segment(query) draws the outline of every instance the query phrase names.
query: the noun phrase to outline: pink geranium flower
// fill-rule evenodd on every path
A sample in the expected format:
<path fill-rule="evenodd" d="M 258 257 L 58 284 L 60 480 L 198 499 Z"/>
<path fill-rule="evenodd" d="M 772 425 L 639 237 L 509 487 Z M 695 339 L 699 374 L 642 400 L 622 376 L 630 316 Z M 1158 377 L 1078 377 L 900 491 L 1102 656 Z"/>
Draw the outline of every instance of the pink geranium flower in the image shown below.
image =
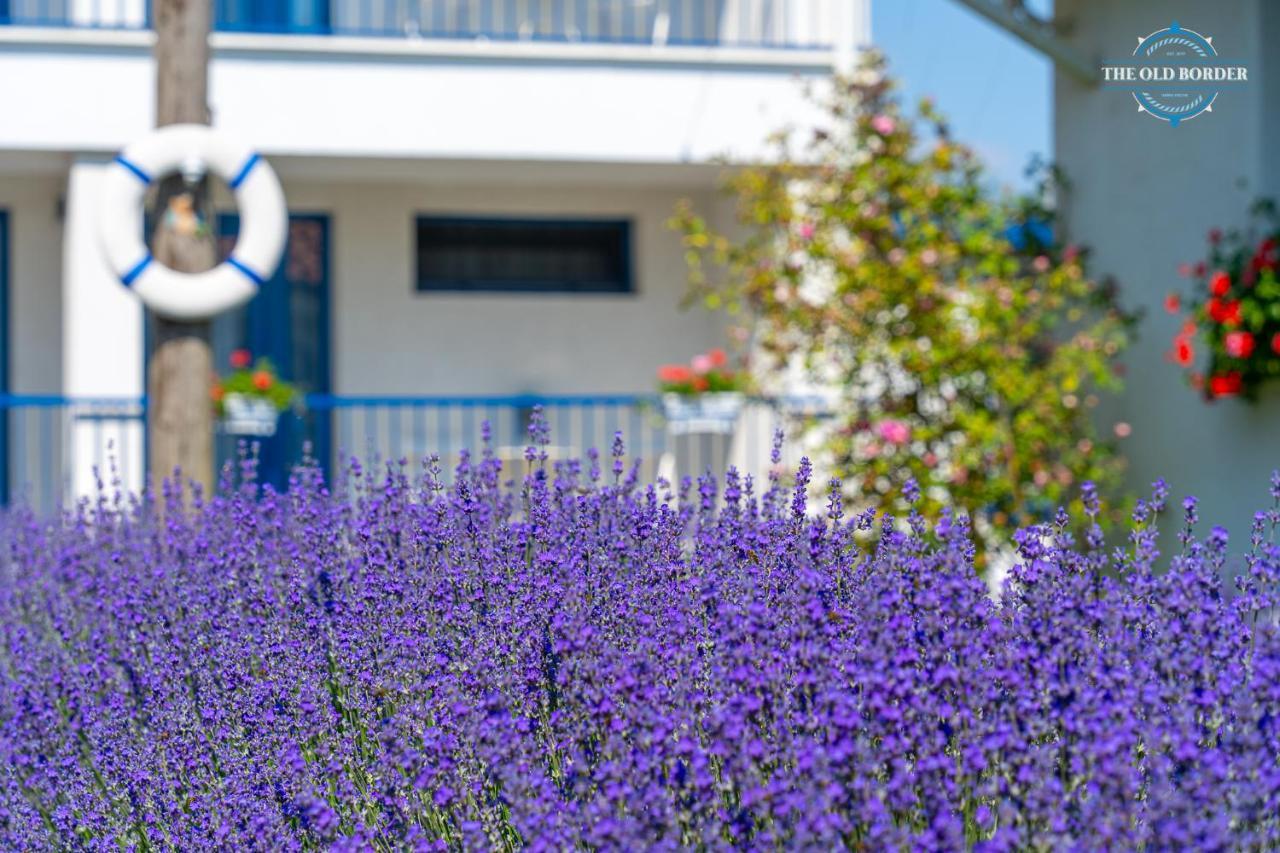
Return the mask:
<path fill-rule="evenodd" d="M 894 131 L 896 124 L 892 117 L 881 114 L 874 117 L 871 121 L 871 127 L 877 133 L 883 136 L 889 135 Z"/>
<path fill-rule="evenodd" d="M 877 433 L 883 440 L 895 445 L 902 445 L 908 442 L 911 436 L 911 427 L 904 422 L 890 419 L 879 422 L 877 426 Z"/>

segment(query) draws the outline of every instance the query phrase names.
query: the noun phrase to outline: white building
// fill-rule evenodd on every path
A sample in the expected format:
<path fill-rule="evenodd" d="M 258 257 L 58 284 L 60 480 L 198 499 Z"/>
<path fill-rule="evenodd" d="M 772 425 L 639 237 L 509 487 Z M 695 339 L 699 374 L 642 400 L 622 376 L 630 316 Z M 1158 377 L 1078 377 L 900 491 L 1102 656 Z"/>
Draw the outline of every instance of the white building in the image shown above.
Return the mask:
<path fill-rule="evenodd" d="M 1280 199 L 1280 159 L 1275 150 L 1280 124 L 1280 2 L 1258 0 L 1055 0 L 1053 22 L 1037 20 L 1018 4 L 998 0 L 962 0 L 967 5 L 1015 33 L 1055 60 L 1054 157 L 1072 183 L 1065 215 L 1070 238 L 1093 249 L 1092 272 L 1115 276 L 1126 305 L 1146 311 L 1138 342 L 1128 356 L 1127 390 L 1113 415 L 1133 425 L 1125 450 L 1130 462 L 1129 487 L 1140 495 L 1156 477 L 1166 477 L 1175 495 L 1192 493 L 1201 498 L 1201 519 L 1230 525 L 1241 548 L 1252 512 L 1268 504 L 1268 478 L 1280 465 L 1280 389 L 1274 382 L 1256 405 L 1230 399 L 1207 403 L 1189 388 L 1166 356 L 1181 319 L 1167 315 L 1161 304 L 1170 291 L 1187 291 L 1188 283 L 1177 276 L 1178 262 L 1194 262 L 1205 257 L 1207 231 L 1246 226 L 1251 203 L 1260 198 Z M 1132 95 L 1100 85 L 1101 65 L 1132 53 L 1137 39 L 1176 23 L 1211 38 L 1218 55 L 1248 67 L 1248 81 L 1224 87 L 1208 112 L 1174 126 L 1139 112 Z"/>
<path fill-rule="evenodd" d="M 210 89 L 213 123 L 261 150 L 282 178 L 291 213 L 290 241 L 281 270 L 248 308 L 217 320 L 214 349 L 222 361 L 238 345 L 272 357 L 285 375 L 338 408 L 317 410 L 263 451 L 279 472 L 305 433 L 328 455 L 340 446 L 361 453 L 372 436 L 385 453 L 411 456 L 473 436 L 479 414 L 499 420 L 499 442 L 515 442 L 525 397 L 624 395 L 561 408 L 579 420 L 566 444 L 596 443 L 606 426 L 632 430 L 643 418 L 624 397 L 652 392 L 656 365 L 690 356 L 721 341 L 720 319 L 703 311 L 680 311 L 686 273 L 678 239 L 664 225 L 679 197 L 715 211 L 720 157 L 732 163 L 760 155 L 767 134 L 807 114 L 803 82 L 825 77 L 870 36 L 865 0 L 279 0 L 217 0 Z M 29 489 L 45 504 L 82 486 L 110 439 L 131 486 L 143 476 L 140 422 L 120 419 L 143 394 L 146 335 L 143 309 L 105 267 L 96 239 L 96 189 L 110 156 L 153 126 L 155 81 L 145 0 L 0 0 L 0 289 L 4 306 L 3 345 L 7 490 Z M 537 277 L 505 281 L 491 268 L 457 280 L 433 273 L 431 247 L 448 244 L 475 255 L 518 257 L 522 247 L 551 241 L 589 253 L 605 272 L 586 283 Z M 489 395 L 513 398 L 496 408 L 461 399 Z M 87 397 L 127 400 L 115 408 L 74 403 Z"/>

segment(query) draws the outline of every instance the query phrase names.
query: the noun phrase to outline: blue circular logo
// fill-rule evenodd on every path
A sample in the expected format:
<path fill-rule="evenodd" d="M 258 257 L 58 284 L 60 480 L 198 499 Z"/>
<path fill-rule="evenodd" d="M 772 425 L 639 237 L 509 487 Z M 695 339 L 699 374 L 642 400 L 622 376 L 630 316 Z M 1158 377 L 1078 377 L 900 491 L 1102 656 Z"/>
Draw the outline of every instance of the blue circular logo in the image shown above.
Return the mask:
<path fill-rule="evenodd" d="M 1139 65 L 1139 79 L 1153 84 L 1150 89 L 1135 89 L 1132 93 L 1140 109 L 1175 126 L 1210 110 L 1219 93 L 1212 82 L 1216 77 L 1207 71 L 1216 65 L 1217 53 L 1209 39 L 1194 31 L 1182 27 L 1175 21 L 1167 28 L 1158 30 L 1139 40 L 1134 55 Z"/>

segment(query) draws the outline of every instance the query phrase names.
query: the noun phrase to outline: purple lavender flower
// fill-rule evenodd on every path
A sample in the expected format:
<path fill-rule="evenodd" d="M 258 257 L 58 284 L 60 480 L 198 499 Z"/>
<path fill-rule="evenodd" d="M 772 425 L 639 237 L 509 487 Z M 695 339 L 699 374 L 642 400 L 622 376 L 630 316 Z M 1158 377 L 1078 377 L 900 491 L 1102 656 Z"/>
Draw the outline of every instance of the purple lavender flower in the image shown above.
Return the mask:
<path fill-rule="evenodd" d="M 764 496 L 737 472 L 664 486 L 641 485 L 617 435 L 610 483 L 579 461 L 546 464 L 546 418 L 534 413 L 528 469 L 504 477 L 496 454 L 464 455 L 450 480 L 430 461 L 416 483 L 401 465 L 350 465 L 331 491 L 313 466 L 297 470 L 285 495 L 257 487 L 251 453 L 215 495 L 184 503 L 176 488 L 136 498 L 107 492 L 54 520 L 18 508 L 0 516 L 0 849 L 727 849 L 1277 849 L 1280 845 L 1280 563 L 1275 510 L 1254 517 L 1246 568 L 1231 596 L 1220 581 L 1229 543 L 1224 529 L 1194 538 L 1195 503 L 1186 502 L 1182 552 L 1160 565 L 1155 526 L 1168 494 L 1161 482 L 1137 509 L 1127 546 L 1104 552 L 1095 492 L 1085 489 L 1084 550 L 1077 550 L 1066 513 L 1017 534 L 1017 564 L 998 604 L 975 574 L 968 517 L 949 511 L 932 531 L 913 510 L 905 525 L 869 510 L 846 515 L 838 481 L 831 484 L 823 514 L 807 512 L 811 465 L 803 461 L 788 502 L 776 471 Z"/>

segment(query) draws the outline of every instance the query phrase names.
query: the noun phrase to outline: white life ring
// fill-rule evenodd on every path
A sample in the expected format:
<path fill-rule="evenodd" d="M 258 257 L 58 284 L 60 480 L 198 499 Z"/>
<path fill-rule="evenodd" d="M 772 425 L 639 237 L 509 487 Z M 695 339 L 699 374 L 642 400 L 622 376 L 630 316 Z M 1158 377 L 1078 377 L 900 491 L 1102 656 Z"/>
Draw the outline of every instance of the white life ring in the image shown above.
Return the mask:
<path fill-rule="evenodd" d="M 125 286 L 130 288 L 156 313 L 179 320 L 204 319 L 239 305 L 251 298 L 259 287 L 275 273 L 286 240 L 287 212 L 282 188 L 272 169 L 257 153 L 204 125 L 180 124 L 163 127 L 126 147 L 108 168 L 101 186 L 100 236 L 109 266 Z M 148 187 L 157 179 L 180 170 L 195 160 L 225 180 L 235 196 L 241 220 L 240 232 L 232 255 L 214 270 L 195 274 L 177 272 L 154 260 L 144 240 L 143 204 Z"/>

